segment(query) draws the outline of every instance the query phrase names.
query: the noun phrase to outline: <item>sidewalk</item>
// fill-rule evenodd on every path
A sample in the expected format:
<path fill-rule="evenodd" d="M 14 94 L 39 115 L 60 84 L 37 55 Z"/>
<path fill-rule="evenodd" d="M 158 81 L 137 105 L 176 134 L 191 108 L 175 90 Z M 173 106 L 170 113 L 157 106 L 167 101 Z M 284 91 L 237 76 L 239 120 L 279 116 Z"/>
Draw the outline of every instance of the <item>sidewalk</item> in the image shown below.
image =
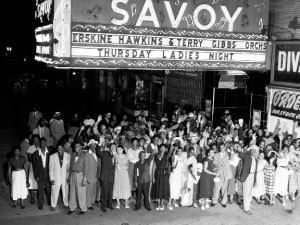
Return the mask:
<path fill-rule="evenodd" d="M 37 201 L 36 200 L 35 204 L 30 204 L 29 200 L 27 199 L 25 200 L 25 204 L 26 208 L 25 209 L 21 209 L 19 202 L 16 208 L 11 208 L 12 204 L 12 201 L 10 197 L 10 193 L 9 188 L 7 185 L 2 183 L 1 185 L 0 192 L 0 220 L 14 219 L 28 217 L 43 216 L 45 215 L 56 214 L 64 212 L 63 206 L 62 208 L 60 204 L 59 204 L 55 212 L 50 211 L 50 206 L 48 206 L 45 202 L 44 204 L 44 208 L 43 210 L 39 210 L 37 205 Z"/>

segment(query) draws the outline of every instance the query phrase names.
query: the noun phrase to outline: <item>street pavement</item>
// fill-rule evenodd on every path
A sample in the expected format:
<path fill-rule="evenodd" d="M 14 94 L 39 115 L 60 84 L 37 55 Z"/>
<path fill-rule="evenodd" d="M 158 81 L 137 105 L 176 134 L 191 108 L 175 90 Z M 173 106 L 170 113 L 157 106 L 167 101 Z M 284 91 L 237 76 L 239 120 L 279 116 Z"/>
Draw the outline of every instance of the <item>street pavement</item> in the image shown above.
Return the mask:
<path fill-rule="evenodd" d="M 297 199 L 293 207 L 290 202 L 284 209 L 277 199 L 275 206 L 263 205 L 258 205 L 254 200 L 252 203 L 252 215 L 245 214 L 241 208 L 235 203 L 224 208 L 220 204 L 203 212 L 200 208 L 174 208 L 173 212 L 166 209 L 163 211 L 156 211 L 153 205 L 151 213 L 143 209 L 134 212 L 134 201 L 131 202 L 130 209 L 125 209 L 124 206 L 119 210 L 108 211 L 107 213 L 103 213 L 99 207 L 95 205 L 95 209 L 89 211 L 83 215 L 78 215 L 78 212 L 68 215 L 60 202 L 55 212 L 51 212 L 50 206 L 45 205 L 43 210 L 38 210 L 37 203 L 31 205 L 27 200 L 26 203 L 26 209 L 21 209 L 19 205 L 15 208 L 11 208 L 11 202 L 9 196 L 9 190 L 6 185 L 2 185 L 0 195 L 0 224 L 3 225 L 58 225 L 62 224 L 83 225 L 132 225 L 139 224 L 144 225 L 149 224 L 158 225 L 162 224 L 171 225 L 199 225 L 203 224 L 224 225 L 274 225 L 295 225 L 300 224 L 300 199 Z"/>

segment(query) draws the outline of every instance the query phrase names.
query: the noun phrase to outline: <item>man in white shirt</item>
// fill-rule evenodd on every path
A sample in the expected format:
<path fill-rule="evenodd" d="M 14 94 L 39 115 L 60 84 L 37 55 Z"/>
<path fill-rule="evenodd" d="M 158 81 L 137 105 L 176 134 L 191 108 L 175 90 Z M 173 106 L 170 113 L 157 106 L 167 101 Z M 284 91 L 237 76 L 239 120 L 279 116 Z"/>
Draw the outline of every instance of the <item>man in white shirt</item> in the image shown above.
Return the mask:
<path fill-rule="evenodd" d="M 45 138 L 41 138 L 40 141 L 40 148 L 32 154 L 32 163 L 33 167 L 34 177 L 38 184 L 38 206 L 41 211 L 43 209 L 44 197 L 44 191 L 45 189 L 46 193 L 48 205 L 52 204 L 51 203 L 50 198 L 51 200 L 50 188 L 49 167 L 49 152 L 46 146 L 46 142 Z"/>

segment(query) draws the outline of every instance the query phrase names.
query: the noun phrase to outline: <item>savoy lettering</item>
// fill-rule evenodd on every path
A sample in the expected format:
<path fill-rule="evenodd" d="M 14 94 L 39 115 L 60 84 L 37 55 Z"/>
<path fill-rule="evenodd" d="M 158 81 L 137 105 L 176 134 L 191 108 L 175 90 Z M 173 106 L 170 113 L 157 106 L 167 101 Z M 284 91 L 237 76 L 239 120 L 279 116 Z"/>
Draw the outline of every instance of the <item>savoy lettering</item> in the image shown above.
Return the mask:
<path fill-rule="evenodd" d="M 194 10 L 192 14 L 193 19 L 196 27 L 200 30 L 208 30 L 212 28 L 217 22 L 217 15 L 215 9 L 211 6 L 207 4 L 199 4 Z M 144 4 L 136 22 L 135 26 L 138 27 L 145 26 L 145 22 L 157 28 L 161 27 L 160 21 L 158 17 L 158 9 L 154 8 L 153 0 L 145 0 Z M 129 0 L 112 0 L 111 5 L 113 12 L 117 14 L 119 18 L 113 17 L 110 22 L 115 25 L 124 26 L 126 25 L 130 18 L 130 12 L 126 10 L 123 6 L 128 4 Z M 170 1 L 164 1 L 164 5 L 167 16 L 171 24 L 172 28 L 178 28 L 181 22 L 185 22 L 183 20 L 186 9 L 188 5 L 188 2 L 182 2 L 179 11 L 175 17 Z M 242 7 L 237 7 L 232 16 L 229 12 L 227 7 L 221 4 L 220 8 L 222 13 L 222 18 L 225 18 L 225 23 L 228 23 L 228 27 L 227 31 L 232 32 L 236 21 L 238 17 L 241 13 L 243 9 Z M 203 24 L 199 19 L 199 15 L 205 10 L 209 14 L 210 22 Z"/>

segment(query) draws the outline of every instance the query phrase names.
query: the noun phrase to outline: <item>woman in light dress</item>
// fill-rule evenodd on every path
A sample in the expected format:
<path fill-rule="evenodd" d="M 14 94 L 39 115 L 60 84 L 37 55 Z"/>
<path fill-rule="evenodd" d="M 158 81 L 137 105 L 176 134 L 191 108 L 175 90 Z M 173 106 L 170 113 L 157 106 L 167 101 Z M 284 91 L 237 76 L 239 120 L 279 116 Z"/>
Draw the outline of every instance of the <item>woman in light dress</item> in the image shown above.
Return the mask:
<path fill-rule="evenodd" d="M 32 162 L 31 157 L 34 152 L 38 150 L 39 150 L 40 140 L 39 136 L 37 135 L 33 135 L 32 138 L 33 144 L 28 148 L 27 152 L 28 156 L 28 160 L 30 164 L 29 167 L 29 185 L 28 189 L 30 193 L 30 203 L 33 204 L 35 203 L 34 190 L 37 190 L 38 188 L 37 183 L 34 177 Z"/>
<path fill-rule="evenodd" d="M 261 198 L 266 194 L 266 190 L 264 178 L 264 170 L 267 165 L 267 161 L 263 158 L 265 157 L 264 152 L 261 151 L 259 154 L 257 163 L 257 171 L 256 184 L 252 190 L 252 194 L 255 199 L 257 200 L 258 204 L 261 204 Z"/>
<path fill-rule="evenodd" d="M 130 190 L 130 184 L 128 170 L 129 161 L 127 156 L 125 153 L 124 155 L 125 151 L 124 146 L 120 145 L 117 148 L 115 155 L 114 153 L 115 159 L 115 176 L 113 192 L 113 198 L 117 200 L 117 204 L 115 208 L 120 209 L 120 199 L 126 200 L 125 201 L 125 208 L 129 210 L 128 199 L 129 199 L 131 195 Z"/>
<path fill-rule="evenodd" d="M 300 185 L 299 176 L 300 163 L 299 152 L 295 150 L 295 147 L 292 143 L 289 147 L 289 154 L 291 166 L 291 168 L 293 172 L 289 177 L 289 193 L 292 199 L 292 201 L 295 201 L 295 196 L 296 192 L 300 190 Z"/>
<path fill-rule="evenodd" d="M 26 199 L 28 194 L 28 190 L 27 188 L 29 185 L 26 164 L 26 159 L 22 154 L 21 156 L 20 149 L 15 147 L 14 151 L 14 155 L 11 159 L 10 157 L 8 164 L 8 168 L 9 180 L 11 184 L 11 195 L 13 202 L 13 206 L 11 207 L 15 208 L 17 203 L 18 199 L 20 199 L 21 208 L 24 209 L 25 207 L 24 203 L 24 199 Z"/>
<path fill-rule="evenodd" d="M 181 195 L 182 185 L 182 173 L 184 165 L 182 157 L 178 156 L 181 155 L 182 155 L 183 148 L 175 146 L 173 151 L 172 158 L 172 167 L 169 180 L 170 186 L 170 197 L 168 206 L 170 210 L 173 210 L 172 203 L 173 203 L 175 207 L 178 207 L 179 206 L 178 202 Z"/>
<path fill-rule="evenodd" d="M 283 146 L 281 151 L 279 153 L 275 152 L 274 153 L 276 154 L 277 158 L 277 166 L 275 178 L 274 191 L 275 198 L 277 194 L 281 195 L 282 197 L 282 205 L 285 206 L 286 204 L 287 197 L 288 193 L 288 185 L 290 172 L 289 169 L 289 163 L 290 159 L 288 151 L 288 146 Z"/>

